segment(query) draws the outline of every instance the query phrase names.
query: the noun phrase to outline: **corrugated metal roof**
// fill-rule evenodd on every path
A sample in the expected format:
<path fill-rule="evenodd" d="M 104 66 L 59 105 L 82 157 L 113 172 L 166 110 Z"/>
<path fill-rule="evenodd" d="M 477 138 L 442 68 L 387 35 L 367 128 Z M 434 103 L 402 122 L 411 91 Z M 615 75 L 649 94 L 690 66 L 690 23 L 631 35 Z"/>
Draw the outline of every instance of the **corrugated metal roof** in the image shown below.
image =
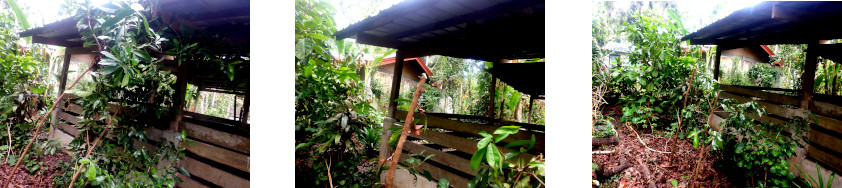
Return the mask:
<path fill-rule="evenodd" d="M 411 57 L 431 55 L 442 55 L 454 57 L 494 61 L 501 59 L 516 59 L 539 58 L 544 57 L 544 0 L 407 0 L 382 11 L 377 15 L 353 24 L 334 34 L 338 39 L 347 38 L 356 38 L 358 43 L 399 49 Z"/>
<path fill-rule="evenodd" d="M 157 10 L 160 16 L 166 18 L 172 16 L 171 26 L 176 30 L 181 23 L 190 26 L 194 26 L 201 30 L 208 31 L 219 35 L 226 38 L 229 44 L 239 46 L 248 51 L 249 43 L 250 0 L 161 0 Z M 83 43 L 80 38 L 79 32 L 76 27 L 76 21 L 71 17 L 40 27 L 21 32 L 20 35 L 23 37 L 33 36 L 33 42 L 38 43 L 69 47 L 81 47 Z"/>
<path fill-rule="evenodd" d="M 751 7 L 740 10 L 697 31 L 685 36 L 680 40 L 689 40 L 691 44 L 702 45 L 724 45 L 734 47 L 739 47 L 751 45 L 772 44 L 801 44 L 815 42 L 819 40 L 842 38 L 842 25 L 836 24 L 842 17 L 842 2 L 763 2 Z"/>

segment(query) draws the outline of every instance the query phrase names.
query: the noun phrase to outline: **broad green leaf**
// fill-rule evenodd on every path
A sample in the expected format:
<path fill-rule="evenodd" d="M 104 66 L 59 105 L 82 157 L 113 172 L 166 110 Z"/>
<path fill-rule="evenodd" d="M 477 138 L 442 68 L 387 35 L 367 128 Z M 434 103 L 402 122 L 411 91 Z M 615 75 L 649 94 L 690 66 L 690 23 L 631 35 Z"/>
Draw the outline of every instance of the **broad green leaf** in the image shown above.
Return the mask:
<path fill-rule="evenodd" d="M 309 51 L 309 49 L 307 47 L 307 40 L 303 38 L 302 38 L 297 41 L 295 51 L 295 56 L 300 59 L 303 59 L 307 56 L 305 56 Z"/>
<path fill-rule="evenodd" d="M 93 163 L 88 166 L 87 174 L 88 178 L 89 181 L 93 181 L 96 176 L 96 173 L 97 169 L 96 164 L 93 164 Z"/>
<path fill-rule="evenodd" d="M 486 148 L 488 147 L 484 147 L 482 148 L 477 150 L 473 155 L 471 159 L 471 164 L 472 170 L 477 170 L 477 169 L 481 163 L 486 154 Z"/>
<path fill-rule="evenodd" d="M 22 10 L 16 1 L 17 0 L 6 0 L 7 3 L 9 7 L 13 12 L 17 20 L 20 27 L 24 30 L 29 30 L 31 26 L 27 19 L 26 15 Z"/>
<path fill-rule="evenodd" d="M 437 188 L 449 188 L 449 180 L 447 178 L 443 178 L 438 180 Z"/>
<path fill-rule="evenodd" d="M 509 148 L 517 146 L 532 144 L 534 142 L 530 140 L 520 140 L 508 144 L 503 147 L 505 148 Z"/>
<path fill-rule="evenodd" d="M 492 137 L 486 137 L 482 139 L 477 143 L 477 149 L 481 149 L 486 147 L 492 139 Z"/>
<path fill-rule="evenodd" d="M 516 156 L 522 152 L 519 151 L 515 151 L 511 152 L 505 154 L 505 159 L 510 159 Z"/>
<path fill-rule="evenodd" d="M 124 74 L 122 80 L 121 85 L 122 87 L 126 87 L 128 85 L 131 75 L 130 77 L 130 73 L 129 75 L 127 71 L 127 74 Z"/>
<path fill-rule="evenodd" d="M 100 74 L 106 75 L 110 74 L 119 69 L 121 67 L 117 66 L 106 66 L 98 72 L 102 73 Z"/>
<path fill-rule="evenodd" d="M 492 136 L 484 131 L 479 131 L 481 132 L 477 133 L 484 137 L 492 137 Z"/>
<path fill-rule="evenodd" d="M 86 164 L 91 162 L 91 160 L 87 158 L 82 158 L 84 159 L 80 159 L 79 163 L 82 164 Z"/>
<path fill-rule="evenodd" d="M 331 40 L 329 38 L 323 35 L 316 33 L 310 33 L 310 36 L 316 39 L 322 40 L 327 42 L 327 41 Z"/>
<path fill-rule="evenodd" d="M 113 26 L 118 22 L 122 20 L 126 17 L 130 15 L 135 12 L 131 7 L 125 7 L 119 11 L 115 16 L 115 17 L 110 18 L 103 23 L 102 24 L 101 26 L 104 28 L 109 28 Z"/>
<path fill-rule="evenodd" d="M 488 160 L 486 161 L 493 169 L 497 169 L 499 168 L 499 164 L 501 161 L 501 156 L 497 149 L 495 145 L 488 145 L 490 146 L 485 148 L 487 148 L 487 154 L 485 158 Z"/>

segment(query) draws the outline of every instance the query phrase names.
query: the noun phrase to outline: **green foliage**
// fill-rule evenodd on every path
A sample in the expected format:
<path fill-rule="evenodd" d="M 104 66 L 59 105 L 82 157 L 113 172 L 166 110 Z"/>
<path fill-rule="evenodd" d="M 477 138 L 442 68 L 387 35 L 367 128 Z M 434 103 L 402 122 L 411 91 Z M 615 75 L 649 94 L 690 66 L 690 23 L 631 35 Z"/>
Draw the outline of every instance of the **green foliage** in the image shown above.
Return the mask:
<path fill-rule="evenodd" d="M 683 53 L 678 38 L 687 33 L 681 23 L 678 15 L 672 13 L 672 9 L 666 9 L 670 17 L 663 18 L 656 14 L 648 11 L 633 16 L 633 20 L 625 23 L 624 34 L 633 45 L 633 50 L 629 55 L 630 65 L 620 67 L 611 73 L 609 84 L 610 92 L 620 96 L 620 103 L 623 115 L 620 120 L 644 128 L 655 128 L 666 124 L 677 125 L 678 115 L 682 117 L 682 126 L 702 126 L 694 119 L 701 119 L 708 114 L 703 112 L 711 101 L 712 95 L 715 88 L 714 81 L 706 69 L 706 64 L 698 59 L 699 55 L 697 47 L 690 48 L 689 53 Z M 684 107 L 684 94 L 689 90 L 696 90 L 689 94 L 686 107 Z M 692 76 L 692 83 L 687 87 Z"/>
<path fill-rule="evenodd" d="M 593 127 L 592 136 L 598 138 L 609 137 L 615 135 L 616 135 L 616 131 L 612 122 L 613 118 L 609 116 L 599 116 L 597 119 L 597 124 Z"/>
<path fill-rule="evenodd" d="M 359 65 L 355 64 L 364 51 L 356 50 L 350 42 L 333 39 L 332 35 L 336 30 L 332 15 L 336 10 L 327 2 L 297 0 L 295 16 L 295 86 L 296 176 L 300 181 L 313 184 L 307 186 L 320 186 L 329 184 L 327 171 L 330 171 L 333 184 L 342 187 L 371 187 L 377 182 L 376 175 L 380 170 L 372 168 L 376 162 L 380 130 L 380 114 L 366 100 L 364 87 L 357 72 Z M 331 55 L 333 48 L 339 53 L 338 59 Z"/>
<path fill-rule="evenodd" d="M 31 174 L 41 174 L 46 170 L 46 166 L 40 160 L 42 156 L 55 154 L 55 142 L 37 139 L 26 156 L 19 155 L 29 140 L 33 131 L 44 131 L 47 126 L 43 126 L 41 130 L 35 130 L 35 122 L 31 120 L 45 115 L 44 109 L 45 103 L 50 103 L 49 98 L 45 97 L 51 89 L 44 78 L 49 78 L 47 72 L 49 64 L 45 62 L 44 45 L 33 45 L 26 40 L 22 40 L 17 34 L 29 26 L 20 8 L 14 0 L 5 1 L 8 7 L 0 10 L 0 125 L 2 132 L 0 136 L 0 158 L 11 165 L 21 161 L 26 171 Z"/>
<path fill-rule="evenodd" d="M 752 114 L 761 117 L 766 114 L 762 107 L 754 101 L 737 105 L 733 99 L 725 99 L 722 106 L 725 111 L 731 112 L 725 122 L 727 126 L 723 128 L 722 133 L 723 146 L 719 153 L 724 158 L 726 168 L 735 168 L 737 174 L 744 174 L 749 186 L 791 187 L 795 175 L 788 170 L 790 166 L 786 159 L 794 155 L 796 148 L 801 147 L 797 137 L 806 130 L 810 122 L 806 118 L 795 117 L 789 122 L 784 124 L 756 123 L 748 114 Z M 807 139 L 801 136 L 802 141 Z M 809 119 L 813 119 L 811 114 Z"/>
<path fill-rule="evenodd" d="M 175 175 L 179 173 L 189 176 L 187 171 L 175 163 L 185 156 L 184 148 L 180 146 L 185 138 L 184 132 L 171 138 L 161 138 L 157 140 L 151 140 L 145 131 L 154 122 L 147 119 L 159 119 L 172 110 L 175 76 L 168 71 L 163 71 L 158 62 L 163 60 L 149 55 L 154 52 L 167 51 L 169 46 L 163 46 L 162 42 L 166 40 L 176 41 L 180 39 L 161 37 L 175 35 L 160 27 L 149 27 L 150 23 L 155 26 L 163 24 L 159 19 L 150 20 L 146 17 L 156 4 L 143 7 L 137 2 L 120 1 L 98 6 L 87 3 L 76 6 L 77 29 L 82 33 L 84 45 L 102 50 L 97 58 L 102 68 L 92 78 L 93 82 L 91 87 L 85 89 L 76 101 L 82 108 L 83 126 L 80 130 L 80 134 L 70 142 L 68 150 L 75 152 L 73 164 L 62 170 L 66 172 L 53 180 L 56 186 L 67 186 L 74 171 L 83 164 L 89 164 L 82 177 L 77 180 L 74 186 L 87 186 L 120 187 L 124 186 L 171 187 L 180 179 Z M 99 154 L 87 157 L 88 143 L 105 131 L 108 125 L 113 139 L 104 139 L 93 151 Z M 134 141 L 153 143 L 157 149 L 136 147 Z M 109 105 L 118 105 L 117 113 L 111 118 L 107 110 Z"/>
<path fill-rule="evenodd" d="M 504 154 L 498 149 L 496 144 L 503 140 L 509 135 L 517 133 L 520 128 L 519 126 L 502 126 L 493 132 L 493 135 L 483 131 L 479 133 L 483 137 L 477 144 L 477 150 L 473 155 L 470 162 L 473 170 L 480 169 L 475 177 L 468 183 L 467 187 L 534 187 L 543 185 L 545 175 L 544 172 L 544 160 L 541 155 L 528 159 L 524 159 L 520 154 L 532 149 L 535 143 L 534 134 L 531 140 L 523 140 L 510 143 L 504 146 L 504 148 L 518 148 L 517 150 Z M 479 165 L 483 165 L 481 169 Z"/>
<path fill-rule="evenodd" d="M 764 87 L 772 87 L 772 84 L 776 82 L 780 76 L 778 71 L 773 67 L 769 65 L 765 64 L 756 64 L 750 68 L 747 73 L 749 79 L 755 86 Z"/>
<path fill-rule="evenodd" d="M 808 174 L 804 173 L 799 166 L 795 165 L 797 166 L 799 172 L 806 181 L 806 184 L 811 188 L 830 188 L 832 185 L 833 180 L 835 177 L 835 172 L 833 172 L 829 175 L 829 179 L 825 182 L 820 170 L 819 165 L 816 161 L 815 166 L 816 164 L 816 170 L 817 174 L 816 179 Z"/>

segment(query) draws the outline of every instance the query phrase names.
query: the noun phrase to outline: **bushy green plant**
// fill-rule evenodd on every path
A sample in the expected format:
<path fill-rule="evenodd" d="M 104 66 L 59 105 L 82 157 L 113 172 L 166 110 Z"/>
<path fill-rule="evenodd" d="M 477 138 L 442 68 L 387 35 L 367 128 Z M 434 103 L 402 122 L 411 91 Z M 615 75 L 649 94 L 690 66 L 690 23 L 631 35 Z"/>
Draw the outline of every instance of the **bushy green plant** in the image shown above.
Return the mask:
<path fill-rule="evenodd" d="M 153 3 L 145 7 L 136 1 L 118 1 L 99 6 L 87 2 L 77 6 L 75 18 L 86 47 L 96 48 L 100 53 L 95 58 L 102 67 L 92 78 L 92 86 L 77 92 L 78 99 L 73 100 L 82 107 L 83 126 L 80 132 L 69 145 L 69 150 L 75 152 L 71 164 L 64 169 L 65 173 L 54 179 L 54 185 L 66 186 L 73 182 L 73 173 L 85 171 L 76 179 L 74 186 L 93 186 L 112 187 L 127 186 L 172 187 L 180 180 L 176 174 L 190 175 L 184 168 L 177 165 L 177 161 L 185 156 L 184 149 L 181 145 L 186 137 L 184 132 L 171 138 L 150 139 L 144 129 L 151 128 L 148 122 L 135 119 L 156 119 L 174 108 L 172 86 L 175 82 L 175 76 L 168 71 L 163 71 L 159 63 L 163 59 L 152 57 L 153 51 L 170 51 L 161 43 L 168 39 L 164 37 L 166 30 L 150 26 L 161 26 L 160 20 L 146 18 L 156 4 Z M 105 132 L 109 132 L 111 138 L 103 140 L 92 148 L 88 145 Z M 152 144 L 158 148 L 143 148 L 134 146 L 136 141 Z M 114 105 L 118 107 L 112 116 L 108 111 L 109 105 Z M 88 151 L 98 154 L 89 156 Z M 172 37 L 168 40 L 180 40 Z"/>
<path fill-rule="evenodd" d="M 328 2 L 296 0 L 295 17 L 295 131 L 296 179 L 299 186 L 322 186 L 331 184 L 342 187 L 373 187 L 377 181 L 376 175 L 380 170 L 373 167 L 377 164 L 380 128 L 380 113 L 374 110 L 364 98 L 365 89 L 356 70 L 359 66 L 354 63 L 360 55 L 351 53 L 353 46 L 341 40 L 336 40 L 330 37 L 336 30 L 332 16 L 334 10 Z M 334 48 L 342 56 L 335 58 L 330 54 Z"/>
<path fill-rule="evenodd" d="M 798 135 L 805 131 L 810 122 L 806 118 L 795 117 L 789 122 L 785 124 L 758 123 L 748 115 L 766 116 L 765 110 L 754 101 L 746 103 L 738 104 L 733 99 L 724 99 L 722 107 L 731 114 L 725 119 L 725 125 L 722 130 L 722 149 L 717 152 L 724 158 L 726 168 L 736 168 L 736 173 L 744 172 L 748 186 L 792 187 L 794 174 L 788 170 L 791 165 L 786 161 L 789 157 L 793 156 L 797 147 L 802 147 L 798 142 Z"/>
<path fill-rule="evenodd" d="M 778 79 L 780 75 L 778 71 L 773 67 L 769 65 L 765 64 L 756 64 L 750 68 L 747 73 L 749 79 L 755 86 L 764 87 L 771 87 Z"/>

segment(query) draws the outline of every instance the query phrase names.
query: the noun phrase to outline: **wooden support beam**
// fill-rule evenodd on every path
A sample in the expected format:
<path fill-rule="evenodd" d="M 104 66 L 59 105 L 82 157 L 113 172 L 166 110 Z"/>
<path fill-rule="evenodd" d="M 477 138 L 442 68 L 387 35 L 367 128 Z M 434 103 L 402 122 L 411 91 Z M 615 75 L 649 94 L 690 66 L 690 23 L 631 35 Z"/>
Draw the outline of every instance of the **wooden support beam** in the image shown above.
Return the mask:
<path fill-rule="evenodd" d="M 175 88 L 174 98 L 174 102 L 176 109 L 175 117 L 172 122 L 170 122 L 169 130 L 178 130 L 179 123 L 184 115 L 184 107 L 186 103 L 186 98 L 185 98 L 187 87 L 188 80 L 190 76 L 186 67 L 187 63 L 182 63 L 179 67 L 179 71 L 177 74 Z"/>
<path fill-rule="evenodd" d="M 496 90 L 497 78 L 495 73 L 494 75 L 494 71 L 489 71 L 491 75 L 491 77 L 489 89 L 489 96 L 490 96 L 489 100 L 488 117 L 490 121 L 493 121 L 494 117 L 494 110 Z M 498 66 L 499 62 L 494 62 L 492 66 L 492 70 L 497 64 Z"/>
<path fill-rule="evenodd" d="M 56 93 L 56 99 L 54 100 L 62 100 L 57 97 L 60 97 L 65 90 L 66 85 L 67 81 L 67 76 L 70 60 L 71 52 L 70 54 L 69 48 L 66 48 L 65 51 L 64 55 L 64 59 L 61 70 L 60 75 L 59 82 L 58 93 Z M 51 126 L 57 125 L 58 120 L 57 113 L 58 111 L 62 111 L 57 109 L 52 112 L 51 111 L 52 115 L 50 123 Z M 53 131 L 50 131 L 48 137 L 51 138 L 53 137 Z"/>
<path fill-rule="evenodd" d="M 528 107 L 529 111 L 528 109 L 527 123 L 531 124 L 532 122 L 533 109 L 533 105 L 535 98 L 535 96 L 530 95 L 530 98 Z"/>
<path fill-rule="evenodd" d="M 804 71 L 801 78 L 802 80 L 802 91 L 801 108 L 805 109 L 809 109 L 809 102 L 812 98 L 814 88 L 813 86 L 815 79 L 815 74 L 817 66 L 818 57 L 818 53 L 810 50 L 819 46 L 818 41 L 807 45 L 807 52 L 804 67 Z"/>
<path fill-rule="evenodd" d="M 388 117 L 397 118 L 395 115 L 397 104 L 398 103 L 394 101 L 399 97 L 401 82 L 401 77 L 403 73 L 404 61 L 405 57 L 403 50 L 399 49 L 396 51 L 395 68 L 393 72 L 389 101 L 387 101 L 389 105 Z"/>

